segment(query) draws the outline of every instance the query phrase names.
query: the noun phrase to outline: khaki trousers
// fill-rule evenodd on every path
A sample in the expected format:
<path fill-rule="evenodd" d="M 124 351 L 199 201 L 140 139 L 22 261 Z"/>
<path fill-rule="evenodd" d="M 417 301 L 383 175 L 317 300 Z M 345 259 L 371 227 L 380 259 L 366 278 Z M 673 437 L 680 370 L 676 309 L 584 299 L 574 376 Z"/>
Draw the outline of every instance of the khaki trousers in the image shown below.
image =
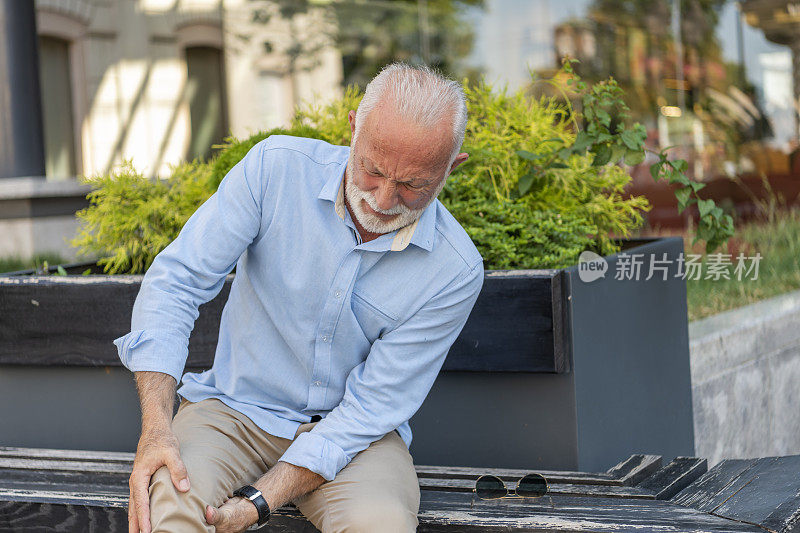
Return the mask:
<path fill-rule="evenodd" d="M 179 442 L 181 457 L 187 469 L 191 488 L 186 494 L 175 489 L 165 465 L 152 475 L 149 491 L 152 532 L 159 533 L 215 532 L 215 527 L 206 523 L 204 513 L 206 503 L 218 507 L 240 486 L 253 483 L 277 462 L 292 441 L 267 434 L 245 416 L 216 399 L 208 399 L 193 403 L 183 398 L 172 423 L 173 430 Z M 305 517 L 323 533 L 334 532 L 407 532 L 416 530 L 420 495 L 418 482 L 411 455 L 397 432 L 392 431 L 363 450 L 331 480 L 293 502 Z M 301 425 L 294 437 L 315 427 L 315 422 Z"/>

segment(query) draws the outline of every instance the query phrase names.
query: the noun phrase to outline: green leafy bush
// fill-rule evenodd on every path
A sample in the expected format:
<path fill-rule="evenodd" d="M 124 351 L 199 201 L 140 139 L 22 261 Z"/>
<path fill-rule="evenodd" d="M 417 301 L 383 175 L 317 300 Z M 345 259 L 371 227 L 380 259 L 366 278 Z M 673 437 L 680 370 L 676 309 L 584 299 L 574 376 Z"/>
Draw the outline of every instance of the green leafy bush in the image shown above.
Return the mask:
<path fill-rule="evenodd" d="M 351 133 L 348 118 L 348 112 L 357 108 L 363 95 L 357 86 L 349 86 L 341 98 L 323 105 L 308 104 L 297 109 L 291 128 L 297 131 L 301 127 L 308 127 L 319 132 L 321 138 L 332 144 L 341 145 L 349 145 L 351 138 Z"/>
<path fill-rule="evenodd" d="M 277 128 L 264 132 L 259 132 L 244 140 L 240 140 L 230 137 L 221 145 L 219 154 L 211 163 L 211 172 L 206 187 L 213 193 L 218 187 L 221 181 L 234 165 L 242 159 L 254 145 L 271 135 L 290 135 L 325 140 L 331 138 L 316 129 L 298 123 L 290 129 Z"/>
<path fill-rule="evenodd" d="M 258 133 L 244 140 L 227 138 L 216 158 L 207 163 L 196 160 L 173 167 L 169 180 L 150 179 L 137 172 L 130 162 L 125 162 L 117 169 L 108 174 L 82 179 L 82 182 L 91 184 L 95 189 L 86 196 L 91 205 L 75 214 L 81 223 L 78 235 L 70 242 L 84 255 L 100 256 L 97 262 L 108 273 L 144 273 L 157 255 L 176 237 L 187 220 L 213 193 L 229 170 L 257 143 L 272 134 L 298 135 L 322 139 L 321 135 L 312 128 L 299 127 L 290 129 L 279 128 Z"/>
<path fill-rule="evenodd" d="M 95 188 L 86 196 L 91 205 L 75 214 L 82 223 L 78 234 L 71 244 L 79 248 L 81 253 L 101 257 L 97 262 L 108 273 L 142 273 L 149 267 L 156 255 L 174 239 L 190 216 L 214 191 L 208 187 L 212 168 L 206 164 L 195 161 L 175 166 L 169 180 L 149 179 L 135 170 L 130 162 L 126 162 L 113 172 L 106 175 L 83 179 L 84 183 L 89 183 Z"/>
<path fill-rule="evenodd" d="M 554 147 L 573 146 L 581 135 L 577 130 L 574 115 L 564 101 L 553 97 L 527 98 L 521 90 L 510 95 L 481 82 L 476 87 L 465 87 L 469 113 L 464 149 L 471 156 L 453 175 L 441 198 L 475 241 L 484 257 L 496 257 L 486 263 L 494 268 L 559 268 L 575 264 L 581 252 L 588 249 L 604 255 L 618 250 L 610 234 L 625 236 L 642 223 L 641 211 L 650 208 L 644 197 L 625 198 L 622 191 L 631 178 L 621 167 L 611 164 L 593 165 L 593 156 L 583 148 L 570 152 L 554 152 Z M 550 157 L 549 164 L 532 170 L 530 161 Z M 536 243 L 548 243 L 546 253 Z M 514 253 L 508 250 L 512 241 Z"/>
<path fill-rule="evenodd" d="M 522 91 L 511 94 L 482 83 L 465 87 L 469 116 L 464 148 L 471 156 L 449 178 L 440 198 L 472 238 L 490 269 L 533 268 L 561 268 L 575 264 L 581 251 L 592 250 L 605 256 L 618 250 L 613 237 L 625 237 L 642 224 L 642 212 L 650 208 L 645 198 L 624 196 L 623 190 L 631 177 L 618 161 L 634 164 L 644 159 L 644 129 L 639 125 L 625 125 L 626 110 L 620 90 L 612 80 L 588 87 L 572 74 L 569 61 L 560 74 L 575 83 L 571 97 L 582 98 L 583 115 L 573 110 L 569 96 L 560 84 L 548 79 L 559 95 L 529 98 Z M 322 106 L 307 105 L 298 109 L 290 128 L 262 132 L 243 140 L 227 138 L 216 158 L 206 163 L 195 161 L 177 166 L 168 180 L 145 178 L 128 163 L 108 175 L 84 180 L 96 187 L 88 196 L 91 205 L 76 215 L 84 224 L 72 244 L 85 253 L 101 256 L 98 262 L 107 273 L 142 273 L 175 237 L 191 214 L 215 191 L 223 177 L 258 142 L 274 133 L 318 138 L 334 144 L 349 144 L 350 134 L 347 112 L 357 107 L 362 95 L 356 87 L 347 88 L 342 98 Z M 678 162 L 670 162 L 660 153 L 659 168 L 653 178 L 666 174 L 672 182 L 686 179 Z M 718 241 L 727 224 L 722 218 L 717 227 L 706 230 L 705 239 Z M 712 207 L 703 206 L 706 215 L 722 216 Z M 692 202 L 687 193 L 685 198 L 682 207 Z M 694 194 L 696 182 L 687 185 Z"/>

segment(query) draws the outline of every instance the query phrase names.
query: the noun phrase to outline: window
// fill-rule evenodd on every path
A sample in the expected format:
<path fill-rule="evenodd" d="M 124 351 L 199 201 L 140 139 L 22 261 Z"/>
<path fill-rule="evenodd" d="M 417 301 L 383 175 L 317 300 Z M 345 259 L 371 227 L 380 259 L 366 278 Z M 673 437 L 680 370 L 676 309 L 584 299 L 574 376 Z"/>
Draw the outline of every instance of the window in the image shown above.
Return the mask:
<path fill-rule="evenodd" d="M 56 180 L 70 178 L 76 175 L 76 170 L 72 86 L 70 73 L 69 50 L 69 42 L 61 39 L 42 36 L 39 40 L 40 87 L 44 128 L 45 168 L 47 178 Z"/>
<path fill-rule="evenodd" d="M 191 135 L 187 159 L 199 158 L 205 160 L 212 154 L 212 145 L 221 142 L 228 129 L 227 124 L 222 57 L 221 51 L 217 48 L 205 46 L 186 47 L 186 61 L 188 73 L 187 84 L 190 111 Z"/>

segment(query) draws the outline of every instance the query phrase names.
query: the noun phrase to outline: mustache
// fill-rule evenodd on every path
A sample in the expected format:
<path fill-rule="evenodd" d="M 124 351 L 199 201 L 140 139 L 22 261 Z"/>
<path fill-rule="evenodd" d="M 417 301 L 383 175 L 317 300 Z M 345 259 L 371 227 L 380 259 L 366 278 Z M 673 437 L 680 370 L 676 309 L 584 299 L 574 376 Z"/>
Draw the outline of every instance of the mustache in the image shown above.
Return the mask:
<path fill-rule="evenodd" d="M 361 190 L 364 199 L 370 207 L 372 209 L 378 213 L 386 215 L 396 215 L 415 211 L 401 204 L 399 204 L 387 210 L 380 209 L 377 204 L 377 200 L 372 192 L 368 192 Z"/>

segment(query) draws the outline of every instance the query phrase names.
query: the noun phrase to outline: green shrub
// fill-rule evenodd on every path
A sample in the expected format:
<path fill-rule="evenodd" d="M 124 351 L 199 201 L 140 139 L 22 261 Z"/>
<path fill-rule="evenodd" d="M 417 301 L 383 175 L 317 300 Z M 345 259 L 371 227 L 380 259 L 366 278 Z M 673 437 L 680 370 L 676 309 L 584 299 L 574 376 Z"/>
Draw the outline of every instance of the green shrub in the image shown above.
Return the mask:
<path fill-rule="evenodd" d="M 155 258 L 179 233 L 184 224 L 200 205 L 212 195 L 227 172 L 257 143 L 272 134 L 299 135 L 322 139 L 321 135 L 309 126 L 290 130 L 280 128 L 258 133 L 244 140 L 226 139 L 217 157 L 207 163 L 195 161 L 174 166 L 170 178 L 165 180 L 147 178 L 135 170 L 130 162 L 125 162 L 117 169 L 108 174 L 81 180 L 92 185 L 95 189 L 86 196 L 91 205 L 75 214 L 81 223 L 78 234 L 71 242 L 84 255 L 93 255 L 101 258 L 96 262 L 108 273 L 144 273 Z"/>
<path fill-rule="evenodd" d="M 581 252 L 589 249 L 605 255 L 619 250 L 609 234 L 625 236 L 642 224 L 641 211 L 650 208 L 644 197 L 625 198 L 622 191 L 631 178 L 621 167 L 611 164 L 592 166 L 593 155 L 585 153 L 557 155 L 549 168 L 538 169 L 521 192 L 521 182 L 530 172 L 530 163 L 517 152 L 543 156 L 552 152 L 551 146 L 573 145 L 576 138 L 574 123 L 569 108 L 555 98 L 545 97 L 531 100 L 521 90 L 509 95 L 482 82 L 474 87 L 465 86 L 469 115 L 463 150 L 471 155 L 453 174 L 440 199 L 472 236 L 490 268 L 559 268 L 575 264 Z M 548 243 L 547 254 L 536 243 Z M 492 211 L 491 217 L 473 215 Z M 503 224 L 510 225 L 507 231 L 501 231 Z M 567 236 L 565 228 L 575 233 Z"/>
<path fill-rule="evenodd" d="M 612 80 L 588 87 L 580 81 L 578 96 L 583 98 L 583 116 L 574 111 L 569 99 L 549 96 L 530 98 L 520 91 L 509 95 L 483 83 L 465 87 L 469 118 L 463 150 L 471 155 L 451 176 L 439 198 L 471 236 L 489 269 L 533 268 L 562 268 L 576 263 L 581 252 L 590 249 L 605 256 L 618 250 L 613 238 L 626 237 L 642 223 L 641 212 L 650 208 L 645 198 L 624 196 L 623 191 L 631 176 L 617 162 L 623 158 L 631 165 L 644 159 L 644 131 L 640 125 L 625 126 L 626 111 L 620 90 Z M 306 105 L 297 110 L 290 128 L 259 133 L 243 140 L 228 138 L 215 158 L 207 163 L 195 161 L 177 166 L 168 180 L 146 179 L 128 164 L 107 175 L 86 180 L 97 188 L 87 196 L 91 205 L 76 215 L 84 224 L 72 245 L 103 258 L 97 262 L 109 273 L 144 273 L 158 253 L 173 240 L 192 213 L 215 191 L 225 174 L 259 141 L 274 133 L 322 139 L 333 144 L 349 144 L 350 134 L 347 112 L 356 109 L 362 95 L 356 87 L 349 87 L 342 98 L 323 106 Z M 656 178 L 664 174 L 673 182 L 689 179 L 661 153 Z M 682 207 L 693 202 L 688 193 L 695 193 L 699 186 L 683 192 Z M 719 240 L 719 234 L 707 229 L 706 235 Z M 569 62 L 559 75 L 571 72 Z M 568 95 L 550 79 L 561 95 Z M 723 223 L 721 212 L 712 214 Z M 587 125 L 580 129 L 578 118 Z"/>
<path fill-rule="evenodd" d="M 327 104 L 321 105 L 307 104 L 298 108 L 292 123 L 292 129 L 296 131 L 303 127 L 309 127 L 319 132 L 321 138 L 332 144 L 339 145 L 349 145 L 351 138 L 351 133 L 348 118 L 348 112 L 357 108 L 363 95 L 357 86 L 346 87 L 343 97 Z"/>
<path fill-rule="evenodd" d="M 495 269 L 536 268 L 559 268 L 576 263 L 581 251 L 594 248 L 595 242 L 589 235 L 592 228 L 577 214 L 556 212 L 551 210 L 535 211 L 523 203 L 505 202 L 493 203 L 480 200 L 455 203 L 450 209 L 456 210 L 458 219 L 482 254 L 485 264 Z M 535 257 L 535 263 L 530 260 Z"/>
<path fill-rule="evenodd" d="M 94 188 L 87 196 L 91 205 L 75 214 L 82 223 L 78 234 L 71 244 L 79 248 L 82 254 L 101 257 L 97 262 L 108 273 L 140 273 L 146 271 L 157 254 L 173 240 L 191 215 L 214 191 L 207 188 L 211 169 L 207 164 L 195 161 L 175 166 L 170 180 L 148 179 L 134 169 L 130 162 L 126 162 L 113 172 L 93 178 L 83 178 L 83 182 L 91 184 Z"/>
<path fill-rule="evenodd" d="M 206 186 L 213 193 L 218 187 L 221 181 L 234 165 L 240 161 L 254 145 L 271 135 L 290 135 L 325 140 L 329 138 L 314 128 L 300 124 L 289 129 L 277 128 L 264 132 L 259 132 L 244 140 L 238 140 L 229 136 L 221 146 L 219 154 L 211 163 L 211 172 Z"/>

